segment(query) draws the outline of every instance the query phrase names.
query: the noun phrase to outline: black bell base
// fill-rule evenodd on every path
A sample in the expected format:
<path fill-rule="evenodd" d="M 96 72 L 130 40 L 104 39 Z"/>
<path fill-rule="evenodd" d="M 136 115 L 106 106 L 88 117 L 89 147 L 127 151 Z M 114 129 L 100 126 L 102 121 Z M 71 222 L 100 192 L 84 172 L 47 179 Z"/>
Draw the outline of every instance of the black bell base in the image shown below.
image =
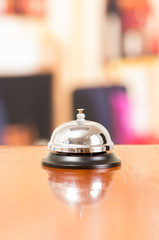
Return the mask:
<path fill-rule="evenodd" d="M 69 169 L 96 169 L 111 168 L 121 166 L 121 160 L 113 153 L 87 154 L 83 155 L 85 154 L 57 154 L 49 153 L 42 161 L 42 165 L 48 167 L 56 168 Z"/>

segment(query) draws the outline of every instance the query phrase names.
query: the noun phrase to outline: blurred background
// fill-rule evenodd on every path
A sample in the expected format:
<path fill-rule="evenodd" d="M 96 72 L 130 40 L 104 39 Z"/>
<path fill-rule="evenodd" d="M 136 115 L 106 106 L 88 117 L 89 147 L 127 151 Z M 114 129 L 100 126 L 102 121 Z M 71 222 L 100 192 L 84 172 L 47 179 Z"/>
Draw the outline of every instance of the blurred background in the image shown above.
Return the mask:
<path fill-rule="evenodd" d="M 60 124 L 75 118 L 77 107 L 85 108 L 86 119 L 97 121 L 107 128 L 115 144 L 148 144 L 159 143 L 159 40 L 159 0 L 153 0 L 45 0 L 0 0 L 0 144 L 22 145 L 37 144 L 46 144 L 54 128 Z"/>

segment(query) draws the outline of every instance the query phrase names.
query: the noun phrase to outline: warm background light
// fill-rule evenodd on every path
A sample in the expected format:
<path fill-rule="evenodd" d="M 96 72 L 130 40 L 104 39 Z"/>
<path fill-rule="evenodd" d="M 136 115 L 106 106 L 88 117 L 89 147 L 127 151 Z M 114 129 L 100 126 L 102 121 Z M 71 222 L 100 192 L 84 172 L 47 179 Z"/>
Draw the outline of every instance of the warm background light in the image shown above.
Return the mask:
<path fill-rule="evenodd" d="M 159 84 L 158 77 L 158 56 L 159 50 L 158 17 L 159 5 L 157 1 L 153 0 L 132 1 L 106 0 L 82 0 L 78 1 L 68 0 L 35 0 L 31 1 L 23 0 L 14 1 L 6 0 L 0 0 L 0 11 L 1 15 L 0 20 L 0 78 L 22 78 L 26 76 L 50 74 L 51 81 L 49 86 L 51 106 L 48 110 L 51 115 L 50 120 L 52 123 L 50 129 L 50 136 L 52 130 L 58 125 L 63 122 L 71 120 L 74 116 L 75 107 L 74 94 L 76 90 L 85 88 L 124 87 L 126 90 L 125 96 L 127 99 L 122 108 L 125 112 L 121 120 L 121 125 L 111 116 L 116 128 L 118 124 L 121 126 L 127 125 L 127 135 L 131 136 L 131 141 L 126 138 L 115 143 L 147 143 L 158 142 L 159 134 L 159 129 L 158 125 L 159 115 L 158 106 L 159 102 L 157 89 Z M 24 124 L 26 122 L 12 122 L 10 119 L 10 111 L 5 98 L 0 92 L 0 99 L 7 111 L 7 121 L 1 121 L 5 124 L 1 127 L 6 130 L 5 125 Z M 118 103 L 113 101 L 113 106 L 117 120 L 121 103 L 121 98 L 118 94 Z M 107 109 L 105 101 L 100 105 L 101 111 L 107 111 L 107 115 L 111 115 L 110 110 Z M 41 105 L 41 110 L 47 107 L 42 99 L 39 105 Z M 86 106 L 86 113 L 88 117 L 91 116 L 90 108 Z M 100 96 L 94 95 L 97 105 Z M 12 92 L 9 83 L 8 90 Z M 43 138 L 42 134 L 37 136 Z M 94 116 L 98 114 L 93 112 Z M 119 137 L 117 133 L 116 140 Z M 37 83 L 37 91 L 39 87 Z M 19 92 L 21 88 L 19 84 Z M 31 119 L 32 123 L 36 125 Z"/>

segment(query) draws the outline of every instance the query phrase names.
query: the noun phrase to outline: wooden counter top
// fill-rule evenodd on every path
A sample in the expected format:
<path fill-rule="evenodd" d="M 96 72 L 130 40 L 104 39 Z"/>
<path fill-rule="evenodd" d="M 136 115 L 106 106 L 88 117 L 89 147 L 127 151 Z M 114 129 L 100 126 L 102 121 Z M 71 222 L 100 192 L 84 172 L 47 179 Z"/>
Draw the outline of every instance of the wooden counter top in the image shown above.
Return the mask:
<path fill-rule="evenodd" d="M 159 145 L 147 145 L 143 146 L 115 146 L 115 152 L 122 161 L 122 167 L 117 169 L 95 170 L 65 170 L 45 168 L 41 166 L 41 160 L 47 153 L 47 146 L 12 147 L 4 146 L 0 146 L 0 239 L 5 240 L 15 239 L 16 240 L 74 240 L 78 239 L 83 240 L 151 240 L 158 240 L 159 235 Z"/>

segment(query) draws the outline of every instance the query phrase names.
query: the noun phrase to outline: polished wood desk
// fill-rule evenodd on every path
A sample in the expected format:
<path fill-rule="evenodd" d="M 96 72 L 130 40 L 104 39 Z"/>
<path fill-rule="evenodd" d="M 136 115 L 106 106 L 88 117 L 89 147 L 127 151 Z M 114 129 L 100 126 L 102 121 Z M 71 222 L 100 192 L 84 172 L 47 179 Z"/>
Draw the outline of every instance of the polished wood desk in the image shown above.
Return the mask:
<path fill-rule="evenodd" d="M 42 168 L 41 164 L 41 160 L 47 153 L 47 146 L 11 147 L 4 146 L 0 147 L 0 239 L 5 240 L 15 239 L 16 240 L 58 240 L 103 240 L 107 239 L 112 240 L 159 240 L 159 145 L 154 145 L 148 146 L 115 146 L 115 152 L 122 160 L 122 167 L 117 169 L 95 170 L 66 170 Z"/>

